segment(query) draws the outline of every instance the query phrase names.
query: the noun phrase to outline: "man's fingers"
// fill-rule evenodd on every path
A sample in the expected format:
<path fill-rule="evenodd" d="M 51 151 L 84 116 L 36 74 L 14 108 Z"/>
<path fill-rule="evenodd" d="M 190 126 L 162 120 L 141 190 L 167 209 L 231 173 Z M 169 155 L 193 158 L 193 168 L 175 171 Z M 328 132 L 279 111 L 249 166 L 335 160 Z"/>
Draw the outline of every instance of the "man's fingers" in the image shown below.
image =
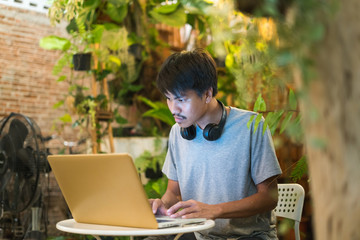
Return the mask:
<path fill-rule="evenodd" d="M 151 204 L 153 213 L 159 215 L 167 215 L 167 212 L 165 207 L 160 199 L 153 200 Z"/>
<path fill-rule="evenodd" d="M 167 210 L 167 213 L 171 215 L 177 212 L 179 209 L 184 207 L 183 204 L 185 202 L 179 201 L 181 202 L 178 202 L 172 206 Z"/>
<path fill-rule="evenodd" d="M 158 202 L 157 199 L 150 199 L 149 201 L 152 208 L 153 213 L 156 214 L 158 210 L 159 206 L 160 208 L 159 204 L 159 200 Z"/>
<path fill-rule="evenodd" d="M 172 217 L 179 217 L 185 215 L 187 213 L 191 212 L 189 208 L 193 205 L 192 204 L 190 201 L 184 201 L 186 202 L 180 201 L 168 209 L 167 213 Z"/>

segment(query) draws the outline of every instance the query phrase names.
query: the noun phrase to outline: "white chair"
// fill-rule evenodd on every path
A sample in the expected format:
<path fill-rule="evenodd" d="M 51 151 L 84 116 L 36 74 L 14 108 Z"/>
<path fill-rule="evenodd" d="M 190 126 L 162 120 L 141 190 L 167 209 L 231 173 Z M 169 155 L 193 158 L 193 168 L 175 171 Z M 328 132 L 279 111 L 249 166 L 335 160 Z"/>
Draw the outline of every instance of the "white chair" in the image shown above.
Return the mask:
<path fill-rule="evenodd" d="M 299 184 L 278 184 L 278 202 L 277 206 L 274 211 L 276 216 L 287 218 L 295 221 L 294 227 L 295 233 L 295 239 L 300 240 L 300 234 L 299 227 L 301 219 L 304 201 L 305 196 L 305 192 L 303 187 Z"/>

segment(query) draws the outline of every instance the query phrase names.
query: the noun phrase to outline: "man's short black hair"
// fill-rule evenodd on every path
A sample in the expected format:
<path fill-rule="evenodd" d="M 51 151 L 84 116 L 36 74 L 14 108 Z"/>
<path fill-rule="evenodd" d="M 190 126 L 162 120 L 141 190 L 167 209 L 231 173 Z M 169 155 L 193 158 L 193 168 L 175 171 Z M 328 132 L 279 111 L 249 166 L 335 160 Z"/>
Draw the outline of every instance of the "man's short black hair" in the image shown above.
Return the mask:
<path fill-rule="evenodd" d="M 212 57 L 206 50 L 200 48 L 190 51 L 184 51 L 173 54 L 166 59 L 161 68 L 156 81 L 158 89 L 164 94 L 169 93 L 179 96 L 189 90 L 194 90 L 201 97 L 205 92 L 211 88 L 213 89 L 213 96 L 217 95 L 217 77 L 216 64 Z"/>

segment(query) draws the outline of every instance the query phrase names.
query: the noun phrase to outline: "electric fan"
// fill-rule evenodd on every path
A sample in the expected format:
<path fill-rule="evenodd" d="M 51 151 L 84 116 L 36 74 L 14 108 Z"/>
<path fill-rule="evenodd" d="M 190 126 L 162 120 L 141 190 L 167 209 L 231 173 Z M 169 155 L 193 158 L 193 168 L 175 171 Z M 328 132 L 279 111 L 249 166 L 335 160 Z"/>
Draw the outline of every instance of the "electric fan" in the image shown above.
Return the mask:
<path fill-rule="evenodd" d="M 42 193 L 45 188 L 44 184 L 47 182 L 45 178 L 50 170 L 47 160 L 47 155 L 43 139 L 39 128 L 33 120 L 23 115 L 12 112 L 9 116 L 1 121 L 0 130 L 0 208 L 0 229 L 5 236 L 0 236 L 0 238 L 21 239 L 26 239 L 29 235 L 44 234 L 40 230 L 41 211 L 43 207 Z M 32 236 L 29 238 L 33 239 L 36 237 Z M 43 238 L 38 236 L 37 239 Z"/>

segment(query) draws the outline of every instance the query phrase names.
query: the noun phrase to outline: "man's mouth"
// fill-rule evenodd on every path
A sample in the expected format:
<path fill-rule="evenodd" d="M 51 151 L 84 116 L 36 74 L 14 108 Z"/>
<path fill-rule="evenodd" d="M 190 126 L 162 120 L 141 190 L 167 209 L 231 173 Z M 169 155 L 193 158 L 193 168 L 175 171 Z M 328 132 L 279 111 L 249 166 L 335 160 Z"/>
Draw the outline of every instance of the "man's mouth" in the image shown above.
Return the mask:
<path fill-rule="evenodd" d="M 179 123 L 180 122 L 181 122 L 186 119 L 186 117 L 177 115 L 173 115 L 175 120 L 175 122 Z"/>

